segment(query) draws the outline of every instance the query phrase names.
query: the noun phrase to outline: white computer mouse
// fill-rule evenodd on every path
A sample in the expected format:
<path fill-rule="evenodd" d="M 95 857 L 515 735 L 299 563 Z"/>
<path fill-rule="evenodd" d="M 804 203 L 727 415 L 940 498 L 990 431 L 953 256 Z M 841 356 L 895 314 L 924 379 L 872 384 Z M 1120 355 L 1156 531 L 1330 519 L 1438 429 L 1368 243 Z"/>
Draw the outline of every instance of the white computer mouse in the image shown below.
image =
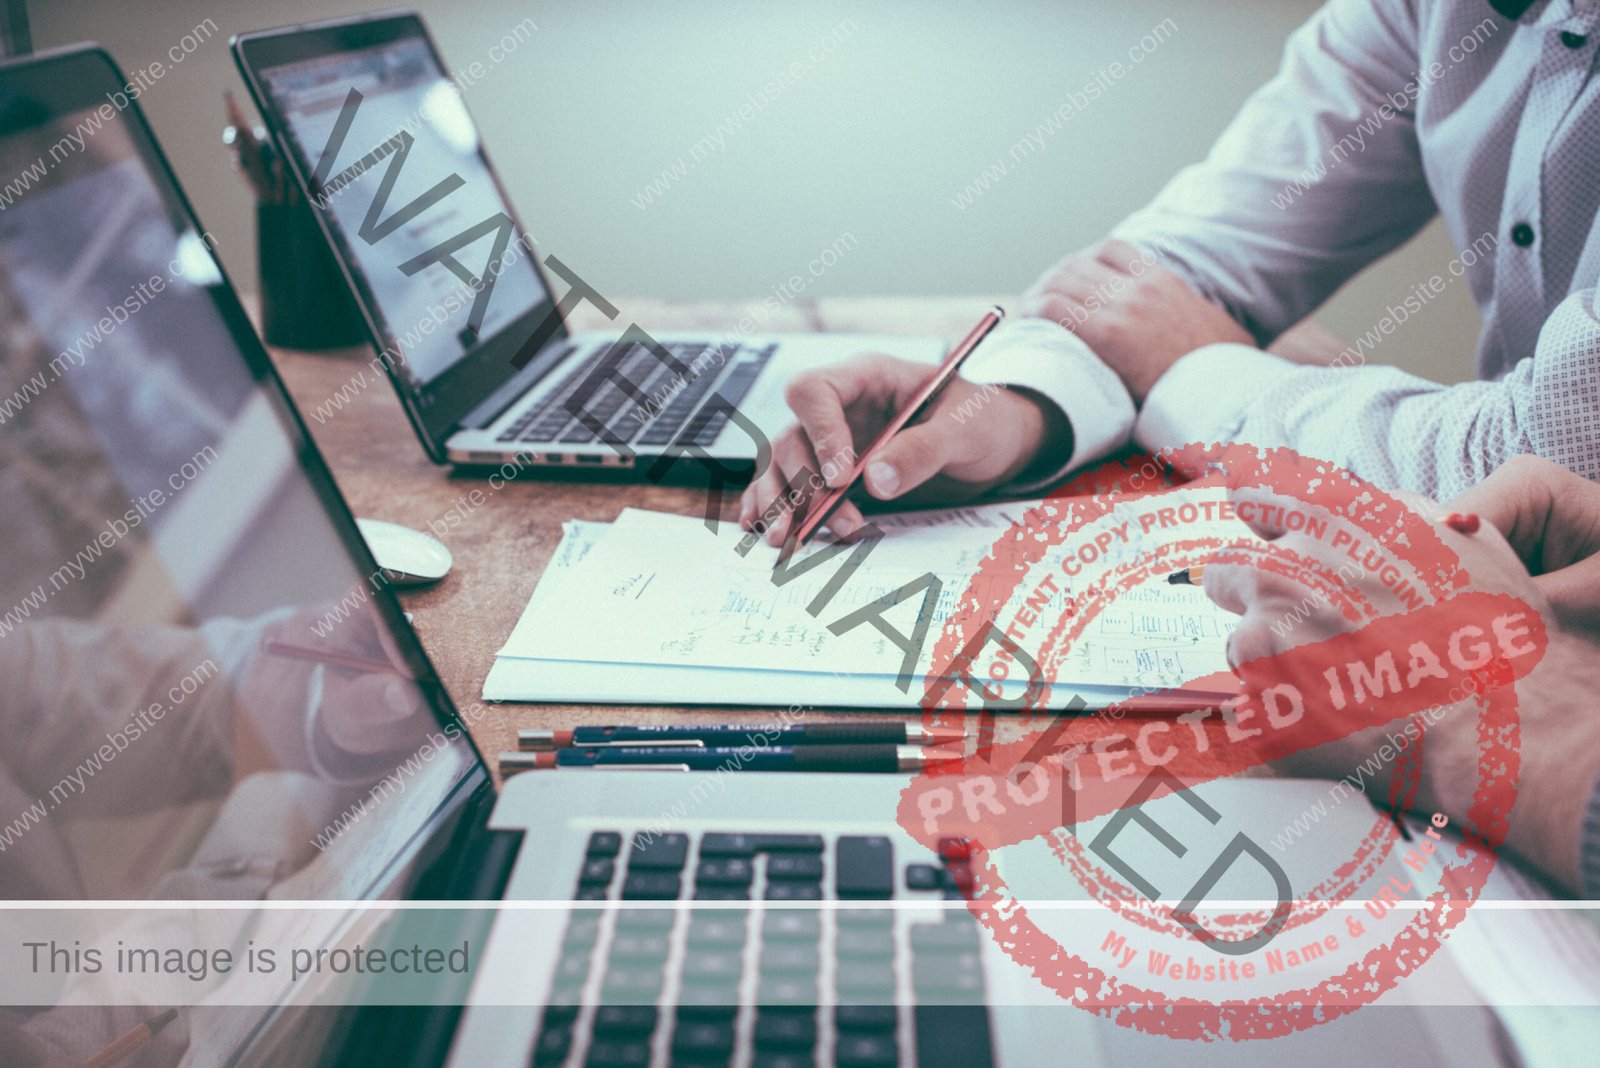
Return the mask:
<path fill-rule="evenodd" d="M 437 539 L 420 531 L 390 522 L 359 517 L 356 522 L 375 561 L 391 584 L 397 586 L 415 586 L 436 582 L 447 576 L 454 559 L 447 547 Z"/>

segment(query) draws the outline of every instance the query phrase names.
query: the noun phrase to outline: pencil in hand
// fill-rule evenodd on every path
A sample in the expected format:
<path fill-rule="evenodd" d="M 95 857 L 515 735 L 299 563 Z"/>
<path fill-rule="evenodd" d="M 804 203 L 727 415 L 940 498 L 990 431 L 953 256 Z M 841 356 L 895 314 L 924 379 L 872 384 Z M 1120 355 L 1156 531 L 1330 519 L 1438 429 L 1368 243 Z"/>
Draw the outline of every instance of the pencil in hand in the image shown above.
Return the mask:
<path fill-rule="evenodd" d="M 1206 565 L 1201 564 L 1167 575 L 1167 583 L 1173 585 L 1189 585 L 1197 587 L 1203 587 L 1203 576 L 1206 570 Z"/>

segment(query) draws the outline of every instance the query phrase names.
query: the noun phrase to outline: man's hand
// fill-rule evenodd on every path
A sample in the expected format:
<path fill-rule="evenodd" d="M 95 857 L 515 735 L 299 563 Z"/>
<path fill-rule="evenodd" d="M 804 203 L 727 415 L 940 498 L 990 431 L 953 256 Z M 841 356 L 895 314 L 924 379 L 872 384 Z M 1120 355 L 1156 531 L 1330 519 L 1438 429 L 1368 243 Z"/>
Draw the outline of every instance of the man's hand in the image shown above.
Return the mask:
<path fill-rule="evenodd" d="M 1510 593 L 1533 607 L 1546 622 L 1549 643 L 1539 664 L 1517 684 L 1520 765 L 1507 848 L 1570 887 L 1577 887 L 1581 820 L 1600 771 L 1600 717 L 1594 714 L 1594 694 L 1600 691 L 1600 644 L 1557 625 L 1550 603 L 1496 526 L 1511 511 L 1495 512 L 1483 507 L 1512 481 L 1509 475 L 1499 487 L 1481 486 L 1446 507 L 1417 502 L 1429 518 L 1474 507 L 1488 520 L 1472 535 L 1459 534 L 1441 523 L 1436 530 L 1461 561 L 1474 591 Z M 1333 604 L 1307 597 L 1305 587 L 1289 576 L 1245 565 L 1221 562 L 1206 569 L 1203 589 L 1217 604 L 1244 617 L 1228 642 L 1228 660 L 1236 668 L 1257 658 L 1292 656 L 1291 649 L 1353 631 L 1358 625 Z M 1430 711 L 1421 739 L 1422 769 L 1415 807 L 1446 812 L 1454 821 L 1465 821 L 1478 776 L 1477 705 L 1469 701 L 1447 709 Z M 1385 729 L 1375 728 L 1297 754 L 1277 764 L 1280 772 L 1331 778 L 1348 777 L 1384 743 Z M 1325 572 L 1349 575 L 1327 544 L 1307 535 L 1256 525 L 1256 533 L 1306 560 L 1322 560 Z M 1377 572 L 1360 572 L 1350 584 L 1360 601 L 1399 609 Z M 1365 779 L 1366 791 L 1380 800 L 1388 797 L 1388 777 L 1380 775 Z M 1548 533 L 1558 543 L 1579 544 L 1571 529 Z M 1417 639 L 1444 639 L 1444 635 L 1418 634 Z"/>
<path fill-rule="evenodd" d="M 1108 240 L 1067 257 L 1043 276 L 1027 294 L 1021 309 L 1025 316 L 1051 319 L 1081 337 L 1094 353 L 1121 377 L 1136 402 L 1142 402 L 1158 379 L 1182 356 L 1216 341 L 1253 345 L 1255 341 L 1227 312 L 1204 299 L 1175 274 L 1155 264 L 1140 251 L 1120 241 Z"/>
<path fill-rule="evenodd" d="M 919 421 L 898 433 L 864 473 L 865 491 L 881 500 L 963 501 L 1019 475 L 1037 455 L 1065 458 L 1070 446 L 1070 429 L 1054 407 L 1002 387 L 979 387 L 958 377 Z M 926 382 L 934 370 L 928 366 L 883 355 L 873 355 L 798 375 L 788 386 L 785 398 L 799 420 L 774 438 L 771 462 L 742 494 L 739 522 L 746 529 L 764 533 L 768 543 L 781 546 L 792 524 L 795 510 L 784 497 L 785 484 L 810 499 L 846 483 L 859 455 Z M 856 504 L 846 501 L 835 511 L 828 525 L 838 536 L 848 538 L 863 526 L 865 519 Z"/>
<path fill-rule="evenodd" d="M 1511 459 L 1478 485 L 1461 494 L 1450 506 L 1457 511 L 1474 513 L 1501 532 L 1534 577 L 1535 584 L 1548 597 L 1557 618 L 1565 625 L 1600 637 L 1600 486 L 1551 461 L 1527 455 Z"/>

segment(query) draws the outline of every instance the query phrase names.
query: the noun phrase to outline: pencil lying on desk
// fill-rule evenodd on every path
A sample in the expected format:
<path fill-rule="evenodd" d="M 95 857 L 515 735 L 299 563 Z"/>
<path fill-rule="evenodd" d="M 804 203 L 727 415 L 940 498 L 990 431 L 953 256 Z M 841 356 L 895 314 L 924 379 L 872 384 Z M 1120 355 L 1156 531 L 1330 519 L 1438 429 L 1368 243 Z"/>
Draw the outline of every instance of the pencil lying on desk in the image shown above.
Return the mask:
<path fill-rule="evenodd" d="M 755 748 L 747 744 L 739 747 L 612 747 L 574 748 L 535 752 L 500 753 L 499 764 L 502 774 L 548 769 L 606 769 L 703 771 L 730 770 L 773 772 L 801 771 L 873 773 L 916 771 L 936 763 L 962 759 L 960 752 L 906 745 L 817 745 Z"/>
<path fill-rule="evenodd" d="M 518 730 L 518 747 L 522 750 L 543 750 L 613 746 L 705 747 L 751 745 L 758 739 L 765 745 L 948 744 L 965 740 L 966 732 L 959 728 L 938 728 L 905 721 L 868 721 L 864 722 L 766 725 L 693 725 L 671 724 L 631 726 L 589 726 L 566 729 L 531 728 Z"/>

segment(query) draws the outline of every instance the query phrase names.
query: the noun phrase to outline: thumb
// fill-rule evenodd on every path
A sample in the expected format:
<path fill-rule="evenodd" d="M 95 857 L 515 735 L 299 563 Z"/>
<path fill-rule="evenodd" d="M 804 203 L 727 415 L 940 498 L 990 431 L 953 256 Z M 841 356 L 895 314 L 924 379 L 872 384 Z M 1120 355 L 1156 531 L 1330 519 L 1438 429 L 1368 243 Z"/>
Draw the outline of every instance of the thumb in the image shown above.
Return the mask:
<path fill-rule="evenodd" d="M 864 481 L 872 496 L 885 500 L 892 499 L 913 490 L 940 472 L 947 464 L 948 436 L 943 434 L 932 424 L 919 424 L 902 430 L 868 463 Z"/>
<path fill-rule="evenodd" d="M 1535 578 L 1534 583 L 1548 598 L 1559 621 L 1567 627 L 1592 633 L 1600 631 L 1600 553 L 1579 562 Z"/>

